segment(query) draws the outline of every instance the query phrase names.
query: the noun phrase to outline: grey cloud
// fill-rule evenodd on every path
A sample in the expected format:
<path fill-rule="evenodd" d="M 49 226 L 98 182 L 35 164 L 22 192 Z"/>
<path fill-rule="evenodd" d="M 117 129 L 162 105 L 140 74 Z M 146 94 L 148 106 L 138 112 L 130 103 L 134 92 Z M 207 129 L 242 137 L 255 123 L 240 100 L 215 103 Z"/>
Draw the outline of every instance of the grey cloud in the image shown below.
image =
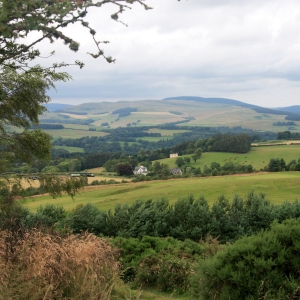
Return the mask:
<path fill-rule="evenodd" d="M 300 21 L 300 8 L 296 0 L 288 0 L 284 2 L 277 0 L 255 0 L 249 1 L 231 0 L 191 0 L 178 2 L 174 0 L 152 0 L 148 2 L 155 10 L 146 12 L 136 5 L 133 10 L 125 12 L 122 18 L 130 27 L 111 21 L 109 17 L 114 8 L 107 8 L 99 13 L 94 11 L 90 15 L 90 23 L 97 29 L 97 37 L 102 40 L 110 40 L 111 44 L 103 46 L 105 52 L 117 59 L 116 64 L 109 65 L 102 59 L 94 60 L 85 53 L 91 52 L 94 46 L 86 31 L 79 27 L 67 31 L 81 41 L 81 50 L 76 54 L 72 53 L 60 43 L 53 46 L 58 49 L 55 61 L 72 61 L 76 59 L 84 60 L 87 66 L 83 69 L 68 68 L 75 81 L 57 85 L 58 93 L 51 93 L 53 100 L 81 98 L 83 102 L 92 99 L 104 100 L 113 99 L 124 99 L 153 98 L 158 99 L 172 95 L 188 95 L 228 97 L 257 104 L 265 102 L 271 106 L 284 100 L 292 104 L 298 104 L 300 55 L 300 36 L 298 32 Z M 46 53 L 51 47 L 47 44 L 42 46 Z"/>

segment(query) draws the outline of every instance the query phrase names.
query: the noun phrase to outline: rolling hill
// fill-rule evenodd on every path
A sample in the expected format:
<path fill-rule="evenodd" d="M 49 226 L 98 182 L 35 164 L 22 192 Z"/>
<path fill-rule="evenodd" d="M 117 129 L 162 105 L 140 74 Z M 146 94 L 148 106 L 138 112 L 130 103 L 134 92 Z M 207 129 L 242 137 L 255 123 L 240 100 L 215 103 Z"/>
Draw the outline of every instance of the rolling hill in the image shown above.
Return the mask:
<path fill-rule="evenodd" d="M 285 112 L 296 113 L 300 114 L 300 105 L 293 105 L 295 106 L 284 107 L 276 108 L 276 110 L 285 111 Z"/>
<path fill-rule="evenodd" d="M 85 127 L 87 131 L 91 126 L 97 130 L 105 128 L 113 128 L 131 126 L 154 126 L 171 123 L 175 124 L 179 127 L 190 126 L 224 126 L 235 127 L 239 126 L 261 131 L 278 131 L 289 130 L 289 126 L 274 126 L 273 123 L 280 122 L 284 122 L 286 117 L 292 112 L 261 107 L 235 100 L 222 98 L 206 98 L 186 96 L 178 97 L 166 98 L 162 100 L 149 100 L 110 102 L 87 103 L 79 105 L 61 107 L 58 112 L 52 109 L 40 119 L 42 123 L 59 123 L 66 124 L 65 128 L 71 128 L 71 124 L 78 124 Z M 300 125 L 296 124 L 292 130 L 300 130 Z M 119 113 L 123 111 L 127 113 Z"/>

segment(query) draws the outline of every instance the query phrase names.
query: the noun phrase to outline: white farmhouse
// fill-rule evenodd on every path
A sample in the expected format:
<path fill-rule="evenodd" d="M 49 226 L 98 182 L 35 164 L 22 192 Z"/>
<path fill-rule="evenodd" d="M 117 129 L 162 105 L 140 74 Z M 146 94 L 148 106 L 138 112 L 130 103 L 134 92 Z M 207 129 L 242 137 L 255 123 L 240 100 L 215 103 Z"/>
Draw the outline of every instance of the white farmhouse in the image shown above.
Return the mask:
<path fill-rule="evenodd" d="M 170 158 L 173 158 L 178 157 L 178 153 L 172 153 L 174 154 L 170 154 Z"/>
<path fill-rule="evenodd" d="M 148 172 L 147 167 L 141 166 L 137 166 L 136 168 L 135 166 L 134 172 L 133 170 L 134 175 L 147 175 Z"/>

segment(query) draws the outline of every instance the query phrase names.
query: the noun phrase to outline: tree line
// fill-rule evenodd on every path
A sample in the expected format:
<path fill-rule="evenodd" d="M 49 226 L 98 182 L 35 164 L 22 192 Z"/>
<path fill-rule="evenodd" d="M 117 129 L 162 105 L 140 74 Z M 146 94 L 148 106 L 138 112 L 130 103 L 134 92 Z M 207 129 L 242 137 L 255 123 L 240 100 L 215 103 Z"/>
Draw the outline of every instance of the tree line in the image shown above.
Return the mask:
<path fill-rule="evenodd" d="M 277 139 L 282 140 L 296 140 L 300 139 L 300 133 L 296 132 L 286 131 L 282 131 L 284 132 L 278 132 L 277 135 Z"/>
<path fill-rule="evenodd" d="M 117 204 L 113 210 L 102 211 L 92 204 L 79 205 L 72 211 L 68 213 L 62 207 L 49 204 L 38 209 L 36 213 L 32 213 L 25 209 L 20 216 L 23 224 L 28 227 L 45 226 L 54 226 L 58 229 L 69 228 L 75 233 L 87 230 L 97 235 L 142 239 L 143 236 L 170 237 L 180 240 L 190 239 L 196 242 L 209 236 L 216 238 L 222 243 L 233 242 L 244 236 L 252 235 L 264 229 L 269 229 L 273 221 L 281 222 L 287 219 L 300 217 L 300 202 L 290 202 L 286 201 L 279 205 L 272 204 L 264 194 L 257 194 L 250 192 L 245 198 L 235 195 L 232 201 L 221 195 L 213 205 L 209 206 L 207 200 L 203 197 L 186 196 L 171 205 L 167 199 L 149 200 L 144 201 L 138 200 L 131 205 L 125 204 Z M 3 188 L 1 194 L 5 195 Z"/>

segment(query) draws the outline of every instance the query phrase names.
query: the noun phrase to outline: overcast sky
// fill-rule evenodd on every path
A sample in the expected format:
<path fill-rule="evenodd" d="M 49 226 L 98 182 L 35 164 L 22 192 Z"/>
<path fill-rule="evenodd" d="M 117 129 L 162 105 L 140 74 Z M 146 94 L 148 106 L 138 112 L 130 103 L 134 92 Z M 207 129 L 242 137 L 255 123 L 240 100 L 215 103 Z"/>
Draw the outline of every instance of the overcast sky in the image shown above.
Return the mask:
<path fill-rule="evenodd" d="M 128 27 L 109 19 L 115 8 L 111 7 L 95 9 L 89 13 L 89 22 L 97 31 L 96 37 L 100 40 L 109 40 L 110 44 L 102 47 L 106 54 L 116 59 L 116 63 L 110 65 L 102 58 L 94 59 L 85 54 L 96 50 L 90 35 L 83 28 L 75 26 L 67 30 L 69 34 L 81 44 L 80 50 L 75 54 L 59 42 L 52 45 L 42 45 L 43 52 L 56 49 L 55 61 L 71 62 L 76 59 L 85 61 L 85 68 L 68 67 L 67 71 L 73 76 L 73 81 L 57 84 L 57 92 L 51 92 L 52 102 L 72 104 L 103 101 L 161 99 L 166 97 L 187 95 L 192 96 L 229 98 L 266 107 L 300 105 L 300 9 L 299 0 L 250 0 L 246 1 L 236 0 L 156 0 L 146 0 L 153 10 L 145 11 L 138 5 L 134 5 L 133 10 L 123 13 L 122 20 L 129 25 Z"/>

